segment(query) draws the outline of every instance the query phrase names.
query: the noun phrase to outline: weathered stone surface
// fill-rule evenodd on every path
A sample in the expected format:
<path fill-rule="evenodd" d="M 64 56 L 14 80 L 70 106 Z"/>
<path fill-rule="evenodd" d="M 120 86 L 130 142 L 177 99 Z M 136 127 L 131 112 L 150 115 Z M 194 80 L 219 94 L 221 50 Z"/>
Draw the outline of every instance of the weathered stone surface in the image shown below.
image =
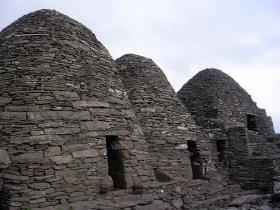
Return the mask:
<path fill-rule="evenodd" d="M 80 99 L 79 95 L 75 92 L 63 91 L 54 91 L 53 93 L 55 96 L 57 100 L 67 101 L 71 101 L 78 100 Z"/>
<path fill-rule="evenodd" d="M 56 156 L 50 157 L 51 160 L 57 164 L 64 164 L 71 163 L 73 160 L 71 155 L 65 155 L 63 156 Z"/>
<path fill-rule="evenodd" d="M 4 174 L 3 178 L 4 177 L 6 179 L 12 180 L 15 181 L 28 181 L 30 178 L 28 176 L 24 176 L 9 174 Z"/>
<path fill-rule="evenodd" d="M 76 134 L 80 132 L 80 128 L 78 127 L 62 127 L 58 128 L 50 128 L 44 129 L 45 134 L 50 135 L 68 134 Z"/>
<path fill-rule="evenodd" d="M 0 112 L 0 120 L 26 120 L 26 113 L 24 112 Z"/>
<path fill-rule="evenodd" d="M 41 163 L 46 161 L 47 159 L 44 158 L 43 153 L 44 152 L 40 151 L 38 152 L 31 152 L 23 154 L 13 157 L 13 161 L 17 162 L 18 163 Z"/>
<path fill-rule="evenodd" d="M 40 182 L 42 183 L 35 183 L 29 184 L 29 187 L 37 190 L 44 190 L 50 188 L 50 184 L 48 183 Z"/>
<path fill-rule="evenodd" d="M 28 119 L 36 121 L 51 120 L 90 120 L 90 113 L 87 111 L 81 111 L 77 112 L 69 111 L 46 111 L 42 112 L 31 112 L 27 113 Z"/>
<path fill-rule="evenodd" d="M 137 55 L 127 54 L 117 59 L 116 62 L 121 78 L 128 93 L 128 97 L 140 122 L 142 129 L 135 128 L 133 133 L 139 134 L 143 133 L 147 140 L 149 151 L 151 157 L 149 160 L 153 168 L 163 172 L 161 173 L 171 175 L 166 181 L 171 180 L 170 177 L 174 177 L 174 180 L 182 178 L 187 179 L 192 179 L 192 170 L 189 158 L 189 151 L 186 147 L 185 152 L 180 152 L 177 145 L 187 144 L 187 141 L 190 140 L 190 130 L 195 133 L 191 139 L 197 146 L 199 151 L 204 150 L 208 147 L 207 142 L 201 138 L 202 134 L 195 124 L 185 107 L 177 96 L 174 90 L 171 86 L 163 72 L 151 59 Z M 215 171 L 213 165 L 209 164 L 211 157 L 209 156 L 202 160 L 210 171 Z M 156 176 L 159 180 L 157 181 L 162 181 L 161 176 Z M 172 163 L 167 165 L 170 159 Z M 183 170 L 187 173 L 182 173 Z"/>
<path fill-rule="evenodd" d="M 6 168 L 10 165 L 11 161 L 8 154 L 6 150 L 0 149 L 0 168 Z"/>
<path fill-rule="evenodd" d="M 72 153 L 74 158 L 84 158 L 91 157 L 95 157 L 99 155 L 98 151 L 94 149 L 89 149 L 91 150 L 86 150 L 76 151 Z"/>
<path fill-rule="evenodd" d="M 239 193 L 243 195 L 238 185 L 232 185 L 233 181 L 240 182 L 250 189 L 254 187 L 264 190 L 279 189 L 280 163 L 278 141 L 280 137 L 274 134 L 271 120 L 263 109 L 258 109 L 247 93 L 232 80 L 217 70 L 210 70 L 197 85 L 188 92 L 193 100 L 189 101 L 183 100 L 188 109 L 184 106 L 162 72 L 152 60 L 136 55 L 125 55 L 115 62 L 104 47 L 90 30 L 77 22 L 57 12 L 48 10 L 41 10 L 25 16 L 9 26 L 0 33 L 0 191 L 0 209 L 18 210 L 23 208 L 38 210 L 61 209 L 91 210 L 96 209 L 111 210 L 121 209 L 130 210 L 151 209 L 155 210 L 192 209 L 238 209 L 225 204 Z M 252 199 L 247 196 L 243 204 L 228 204 L 249 209 L 278 209 L 280 204 L 263 197 Z M 255 114 L 257 128 L 252 125 L 254 119 Z M 201 126 L 196 126 L 194 120 Z"/>
<path fill-rule="evenodd" d="M 6 97 L 0 97 L 0 106 L 4 106 L 12 101 L 12 98 Z"/>
<path fill-rule="evenodd" d="M 268 142 L 266 137 L 274 133 L 273 125 L 270 117 L 267 116 L 265 110 L 258 108 L 256 104 L 251 97 L 233 78 L 219 70 L 215 69 L 205 69 L 196 75 L 182 87 L 178 94 L 181 99 L 192 115 L 197 124 L 202 128 L 211 140 L 210 142 L 212 149 L 211 154 L 213 157 L 213 162 L 216 166 L 221 174 L 227 174 L 229 178 L 241 184 L 244 188 L 257 189 L 264 191 L 271 192 L 274 190 L 273 183 L 268 180 L 273 180 L 276 173 L 280 176 L 280 171 L 273 166 L 274 163 L 278 162 L 278 158 L 272 158 L 280 155 L 277 145 L 272 142 Z M 263 158 L 260 161 L 259 157 Z M 203 156 L 201 151 L 200 155 Z"/>
<path fill-rule="evenodd" d="M 183 205 L 183 200 L 180 198 L 176 198 L 178 199 L 174 199 L 172 202 L 172 205 L 178 209 L 180 209 Z"/>
<path fill-rule="evenodd" d="M 113 181 L 111 177 L 112 176 L 107 176 L 109 175 L 105 176 L 103 180 L 101 181 L 100 186 L 100 191 L 101 193 L 105 193 L 111 191 L 113 188 Z"/>
<path fill-rule="evenodd" d="M 91 100 L 89 101 L 73 101 L 72 103 L 75 108 L 91 107 L 101 107 L 108 108 L 110 107 L 109 103 L 105 102 Z"/>
<path fill-rule="evenodd" d="M 109 128 L 109 124 L 108 122 L 98 121 L 84 121 L 86 122 L 81 122 L 81 129 L 84 130 L 107 130 Z"/>

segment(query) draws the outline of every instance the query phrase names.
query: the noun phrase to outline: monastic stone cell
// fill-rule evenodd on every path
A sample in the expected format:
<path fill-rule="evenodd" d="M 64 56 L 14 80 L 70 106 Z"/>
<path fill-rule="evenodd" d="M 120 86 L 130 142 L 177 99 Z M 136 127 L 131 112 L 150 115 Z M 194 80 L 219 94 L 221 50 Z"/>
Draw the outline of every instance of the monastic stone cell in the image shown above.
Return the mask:
<path fill-rule="evenodd" d="M 278 173 L 275 163 L 279 163 L 279 150 L 276 145 L 267 140 L 267 136 L 275 136 L 271 118 L 267 116 L 265 110 L 258 108 L 256 104 L 248 93 L 236 82 L 231 77 L 219 70 L 215 69 L 207 69 L 200 72 L 185 84 L 178 93 L 178 95 L 192 115 L 198 125 L 200 125 L 202 130 L 210 136 L 210 148 L 215 165 L 219 172 L 227 177 L 231 180 L 234 180 L 246 189 L 259 189 L 269 191 L 273 191 L 273 182 L 279 182 Z M 267 171 L 262 174 L 261 169 Z"/>
<path fill-rule="evenodd" d="M 179 90 L 178 95 L 195 118 L 198 124 L 203 124 L 203 118 L 216 118 L 221 119 L 224 121 L 237 121 L 249 126 L 250 122 L 248 122 L 248 115 L 253 117 L 255 120 L 255 126 L 253 130 L 263 133 L 274 133 L 271 118 L 266 116 L 265 111 L 258 108 L 256 104 L 248 93 L 235 81 L 228 75 L 217 69 L 205 69 L 196 75 Z"/>
<path fill-rule="evenodd" d="M 113 136 L 118 140 L 118 152 L 122 154 L 119 164 L 123 167 L 121 177 L 124 184 L 120 188 L 129 188 L 134 185 L 144 184 L 153 178 L 153 171 L 149 171 L 146 163 L 147 145 L 143 137 L 141 128 L 137 121 L 117 73 L 114 62 L 108 52 L 91 31 L 79 23 L 55 11 L 41 10 L 22 17 L 3 30 L 0 34 L 0 150 L 7 151 L 8 157 L 1 162 L 1 181 L 3 177 L 1 195 L 1 209 L 5 209 L 10 207 L 14 210 L 19 209 L 50 206 L 83 200 L 89 200 L 102 191 L 112 189 L 114 179 L 109 172 L 111 150 L 113 141 L 107 139 Z M 102 183 L 106 185 L 105 189 Z"/>
<path fill-rule="evenodd" d="M 198 150 L 197 152 L 201 151 L 201 161 L 196 163 L 203 169 L 208 159 L 208 155 L 206 146 L 201 134 L 190 115 L 177 96 L 161 69 L 150 59 L 138 55 L 128 54 L 116 60 L 117 65 L 121 78 L 128 93 L 129 98 L 142 127 L 147 141 L 149 145 L 149 150 L 152 167 L 156 170 L 156 174 L 163 173 L 173 178 L 183 178 L 190 179 L 193 177 L 187 141 L 192 140 L 197 146 Z M 204 174 L 201 177 L 205 176 L 206 170 L 204 170 Z M 159 180 L 169 180 L 165 178 Z"/>
<path fill-rule="evenodd" d="M 201 72 L 184 85 L 177 96 L 163 72 L 152 60 L 138 55 L 128 54 L 114 61 L 106 49 L 89 29 L 68 17 L 53 10 L 40 10 L 22 17 L 0 32 L 0 209 L 4 210 L 95 209 L 125 209 L 129 210 L 152 209 L 218 209 L 237 195 L 246 193 L 239 187 L 246 189 L 259 189 L 267 192 L 280 191 L 280 134 L 274 134 L 272 120 L 266 114 L 265 110 L 258 108 L 249 95 L 231 77 L 216 69 L 208 69 Z"/>

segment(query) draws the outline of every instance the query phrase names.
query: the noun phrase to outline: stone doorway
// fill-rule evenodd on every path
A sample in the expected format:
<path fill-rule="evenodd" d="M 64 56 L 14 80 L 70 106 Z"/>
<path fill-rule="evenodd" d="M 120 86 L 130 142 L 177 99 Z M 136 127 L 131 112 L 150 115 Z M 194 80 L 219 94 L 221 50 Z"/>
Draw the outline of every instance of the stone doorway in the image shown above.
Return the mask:
<path fill-rule="evenodd" d="M 247 114 L 247 126 L 248 130 L 257 131 L 257 129 L 256 116 L 251 114 Z"/>
<path fill-rule="evenodd" d="M 187 141 L 188 146 L 188 150 L 190 154 L 191 165 L 192 169 L 193 179 L 203 179 L 205 171 L 204 173 L 204 171 L 203 164 L 198 150 L 197 145 L 195 141 Z"/>
<path fill-rule="evenodd" d="M 120 144 L 117 136 L 106 136 L 107 159 L 108 161 L 108 174 L 112 177 L 113 183 L 113 187 L 116 189 L 123 189 L 127 188 L 127 185 L 125 179 L 125 173 L 123 161 L 123 157 Z"/>

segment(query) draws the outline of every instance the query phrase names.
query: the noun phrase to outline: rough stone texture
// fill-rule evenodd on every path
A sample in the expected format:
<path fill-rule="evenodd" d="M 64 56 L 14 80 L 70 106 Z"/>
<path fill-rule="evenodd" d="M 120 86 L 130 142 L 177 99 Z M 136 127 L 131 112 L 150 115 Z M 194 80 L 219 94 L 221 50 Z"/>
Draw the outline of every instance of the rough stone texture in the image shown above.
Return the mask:
<path fill-rule="evenodd" d="M 115 62 L 93 33 L 79 23 L 55 11 L 41 10 L 22 17 L 0 32 L 0 210 L 20 210 L 24 209 L 41 210 L 89 210 L 93 209 L 106 210 L 120 209 L 131 210 L 156 209 L 160 210 L 189 209 L 263 209 L 279 209 L 280 205 L 276 202 L 280 189 L 279 147 L 280 135 L 274 134 L 272 122 L 263 109 L 259 109 L 246 92 L 228 76 L 216 70 L 209 70 L 197 78 L 190 81 L 191 88 L 186 85 L 186 91 L 179 94 L 189 111 L 178 98 L 160 68 L 150 59 L 135 55 L 125 55 Z M 241 191 L 240 186 L 246 189 L 259 189 L 276 192 L 272 197 L 256 195 L 255 191 Z"/>
<path fill-rule="evenodd" d="M 6 150 L 0 149 L 0 168 L 6 168 L 10 165 L 11 161 L 8 154 Z"/>
<path fill-rule="evenodd" d="M 179 90 L 178 95 L 191 113 L 195 121 L 210 138 L 210 143 L 212 151 L 212 157 L 220 173 L 225 175 L 240 184 L 244 189 L 259 189 L 270 192 L 274 190 L 276 185 L 279 185 L 279 170 L 277 166 L 280 156 L 280 150 L 275 143 L 279 137 L 275 135 L 271 118 L 267 116 L 265 110 L 258 108 L 256 104 L 248 93 L 236 82 L 231 77 L 219 70 L 215 69 L 207 69 L 198 73 Z"/>
<path fill-rule="evenodd" d="M 179 90 L 178 95 L 184 103 L 198 124 L 205 126 L 204 118 L 216 118 L 221 119 L 224 123 L 237 121 L 247 125 L 247 114 L 251 114 L 256 116 L 257 125 L 257 131 L 261 133 L 274 133 L 271 118 L 266 116 L 265 110 L 259 109 L 248 93 L 235 81 L 228 75 L 217 69 L 207 69 L 200 72 L 190 80 Z"/>
<path fill-rule="evenodd" d="M 18 209 L 51 206 L 82 200 L 90 199 L 100 192 L 100 184 L 108 170 L 106 150 L 106 136 L 116 136 L 122 146 L 121 150 L 125 155 L 122 160 L 125 168 L 124 174 L 128 187 L 134 184 L 145 183 L 152 179 L 153 173 L 146 164 L 147 148 L 146 142 L 141 133 L 135 131 L 139 126 L 135 116 L 132 109 L 117 73 L 114 61 L 101 43 L 96 39 L 94 34 L 81 24 L 55 11 L 41 10 L 22 17 L 4 29 L 0 35 L 0 147 L 1 165 L 10 166 L 5 169 L 1 170 L 2 193 L 0 193 L 1 209 L 10 208 L 14 210 Z M 9 165 L 9 156 L 12 161 Z M 8 155 L 2 152 L 6 150 Z M 110 189 L 109 184 L 106 188 Z"/>
<path fill-rule="evenodd" d="M 128 93 L 128 96 L 133 106 L 135 113 L 139 120 L 149 146 L 150 162 L 156 173 L 155 175 L 159 173 L 163 175 L 166 174 L 165 178 L 156 176 L 159 181 L 168 181 L 167 177 L 170 176 L 170 179 L 184 178 L 189 180 L 193 178 L 190 156 L 187 146 L 189 141 L 193 141 L 197 145 L 198 151 L 204 151 L 206 155 L 201 152 L 197 164 L 200 164 L 203 171 L 201 177 L 202 178 L 207 176 L 206 173 L 211 173 L 212 169 L 211 163 L 211 159 L 206 152 L 208 147 L 206 139 L 198 129 L 188 112 L 177 96 L 175 92 L 162 71 L 152 60 L 138 55 L 128 54 L 116 60 L 117 65 L 121 78 Z"/>

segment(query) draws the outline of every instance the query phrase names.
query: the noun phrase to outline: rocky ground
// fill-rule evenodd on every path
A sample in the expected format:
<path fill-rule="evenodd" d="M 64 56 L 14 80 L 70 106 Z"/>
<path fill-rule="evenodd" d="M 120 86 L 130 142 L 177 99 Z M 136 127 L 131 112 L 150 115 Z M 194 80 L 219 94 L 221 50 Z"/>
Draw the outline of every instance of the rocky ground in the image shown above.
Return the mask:
<path fill-rule="evenodd" d="M 197 206 L 197 207 L 194 206 L 190 207 L 185 205 L 183 200 L 179 199 L 175 199 L 171 202 L 167 202 L 162 200 L 157 200 L 151 195 L 124 195 L 112 200 L 106 200 L 105 197 L 98 200 L 90 201 L 82 201 L 73 203 L 69 206 L 62 206 L 42 208 L 40 210 L 93 210 L 154 210 L 176 210 L 180 209 L 195 210 L 280 210 L 280 204 L 279 195 L 274 195 L 268 194 L 262 195 L 253 194 L 249 195 L 242 195 L 235 198 L 228 203 L 222 203 L 223 197 L 218 198 L 211 201 L 209 200 L 207 205 L 204 201 L 204 207 Z M 38 208 L 33 210 L 39 210 Z M 224 198 L 226 199 L 226 195 Z"/>

